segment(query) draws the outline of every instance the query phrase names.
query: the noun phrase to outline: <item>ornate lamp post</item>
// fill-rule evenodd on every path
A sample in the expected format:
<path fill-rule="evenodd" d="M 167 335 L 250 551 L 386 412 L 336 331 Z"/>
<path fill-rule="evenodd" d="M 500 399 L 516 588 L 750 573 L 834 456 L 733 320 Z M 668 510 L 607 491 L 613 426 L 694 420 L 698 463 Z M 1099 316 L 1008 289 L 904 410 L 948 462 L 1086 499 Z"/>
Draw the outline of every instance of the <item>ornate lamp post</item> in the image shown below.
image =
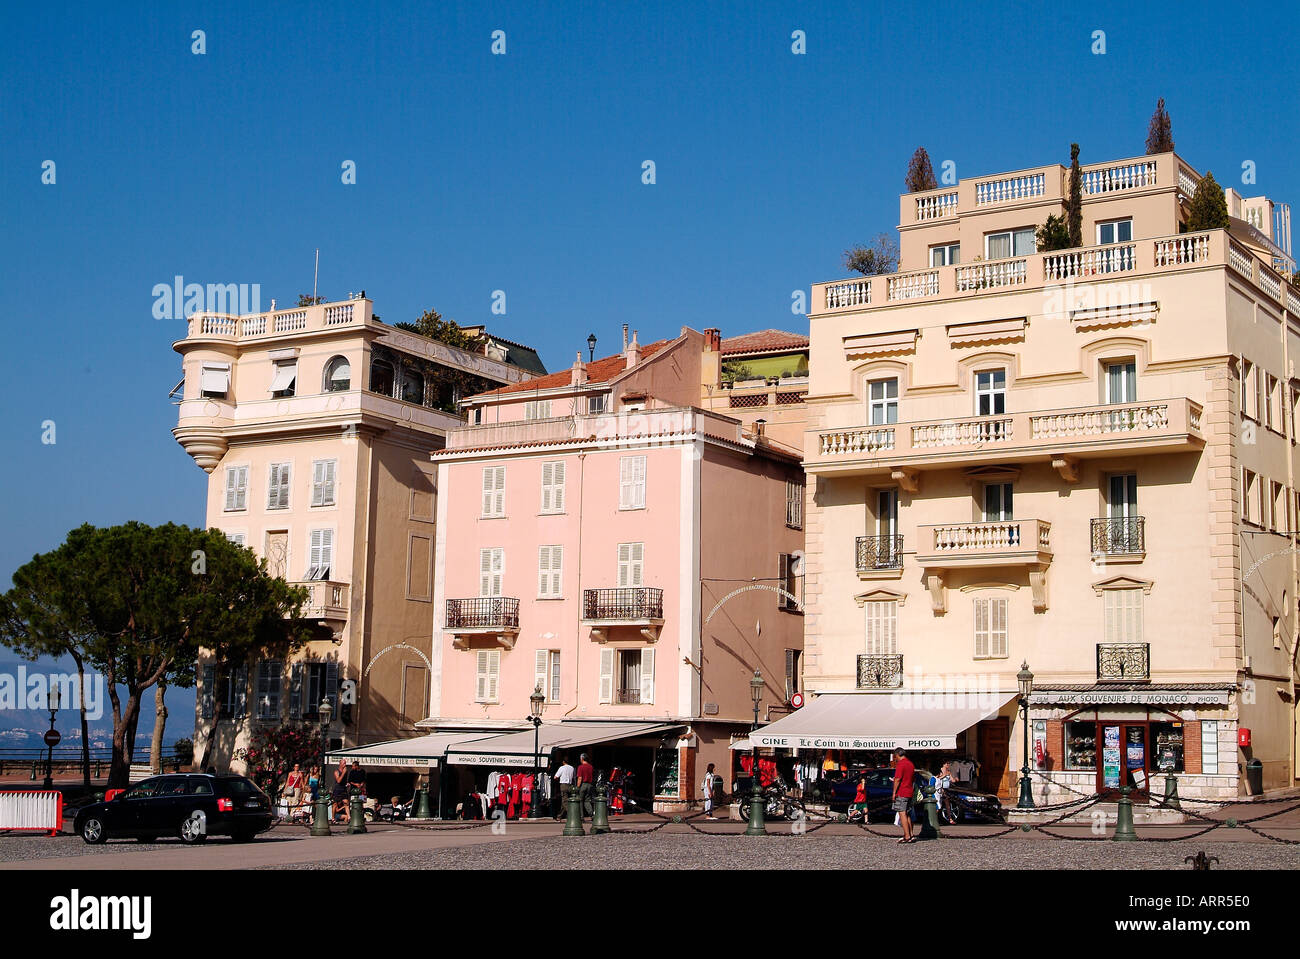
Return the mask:
<path fill-rule="evenodd" d="M 545 702 L 545 697 L 539 685 L 529 697 L 530 707 L 529 721 L 534 725 L 534 778 L 529 815 L 528 819 L 537 819 L 542 818 L 539 814 L 541 791 L 541 778 L 539 758 L 539 733 L 542 722 L 542 713 Z"/>
<path fill-rule="evenodd" d="M 593 332 L 587 339 L 587 344 L 589 348 L 589 362 L 594 361 L 594 350 L 597 342 L 597 338 Z"/>
<path fill-rule="evenodd" d="M 1023 737 L 1024 751 L 1021 773 L 1019 797 L 1017 809 L 1035 809 L 1030 779 L 1029 756 L 1030 743 L 1029 734 L 1029 699 L 1032 692 L 1034 675 L 1029 669 L 1027 661 L 1024 661 L 1020 670 L 1017 674 L 1020 698 L 1020 704 L 1024 729 Z"/>
<path fill-rule="evenodd" d="M 319 712 L 321 736 L 320 773 L 314 820 L 311 830 L 311 836 L 330 836 L 331 802 L 329 792 L 326 785 L 328 740 L 328 732 L 333 710 L 332 705 L 326 697 L 319 706 Z"/>
<path fill-rule="evenodd" d="M 765 804 L 759 774 L 759 763 L 755 736 L 759 723 L 759 713 L 765 685 L 761 672 L 757 668 L 750 682 L 754 713 L 754 719 L 751 731 L 751 779 L 749 823 L 744 835 L 751 836 L 766 835 L 765 822 Z"/>
<path fill-rule="evenodd" d="M 55 728 L 55 718 L 60 705 L 60 687 L 51 681 L 48 702 L 50 715 L 50 730 L 44 735 L 44 740 L 47 745 L 47 758 L 44 782 L 44 789 L 53 789 L 52 766 L 52 749 L 62 738 Z"/>

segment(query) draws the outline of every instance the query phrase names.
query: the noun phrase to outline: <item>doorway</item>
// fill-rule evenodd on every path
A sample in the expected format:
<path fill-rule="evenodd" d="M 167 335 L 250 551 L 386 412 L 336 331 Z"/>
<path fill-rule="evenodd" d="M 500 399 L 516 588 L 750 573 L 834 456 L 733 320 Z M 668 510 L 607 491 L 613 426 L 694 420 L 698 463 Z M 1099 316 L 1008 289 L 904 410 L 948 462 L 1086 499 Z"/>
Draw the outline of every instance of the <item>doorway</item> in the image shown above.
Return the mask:
<path fill-rule="evenodd" d="M 1149 724 L 1145 723 L 1099 723 L 1099 732 L 1101 740 L 1099 760 L 1097 764 L 1097 791 L 1113 799 L 1122 785 L 1127 785 L 1135 788 L 1129 797 L 1135 801 L 1148 801 L 1148 786 L 1140 786 L 1134 772 L 1141 772 L 1143 782 L 1149 784 L 1150 772 Z"/>
<path fill-rule="evenodd" d="M 979 788 L 983 791 L 996 794 L 1002 797 L 1009 797 L 1011 793 L 1005 782 L 1009 757 L 1010 720 L 1004 716 L 981 722 L 978 726 L 979 754 Z"/>

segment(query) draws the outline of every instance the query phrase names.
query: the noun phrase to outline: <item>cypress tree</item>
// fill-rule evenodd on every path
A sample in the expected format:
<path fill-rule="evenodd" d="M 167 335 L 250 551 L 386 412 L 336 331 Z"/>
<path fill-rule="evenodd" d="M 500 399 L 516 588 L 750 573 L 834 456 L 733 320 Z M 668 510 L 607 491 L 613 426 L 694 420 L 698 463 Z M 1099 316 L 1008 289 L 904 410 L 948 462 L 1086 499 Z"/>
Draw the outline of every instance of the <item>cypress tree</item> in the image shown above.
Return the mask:
<path fill-rule="evenodd" d="M 910 160 L 905 182 L 907 192 L 911 193 L 935 189 L 938 185 L 928 153 L 924 147 L 918 147 Z"/>
<path fill-rule="evenodd" d="M 1083 246 L 1082 225 L 1082 182 L 1079 155 L 1080 149 L 1078 143 L 1072 143 L 1067 203 L 1066 204 L 1066 223 L 1068 235 L 1069 248 L 1077 248 Z"/>
<path fill-rule="evenodd" d="M 1198 184 L 1189 205 L 1187 227 L 1188 231 L 1197 231 L 1215 229 L 1225 229 L 1229 227 L 1229 215 L 1223 190 L 1217 183 L 1211 172 L 1208 171 Z"/>
<path fill-rule="evenodd" d="M 1158 101 L 1157 107 L 1150 120 L 1146 145 L 1146 155 L 1161 153 L 1172 152 L 1175 150 L 1170 117 L 1165 108 L 1165 101 L 1162 96 Z"/>

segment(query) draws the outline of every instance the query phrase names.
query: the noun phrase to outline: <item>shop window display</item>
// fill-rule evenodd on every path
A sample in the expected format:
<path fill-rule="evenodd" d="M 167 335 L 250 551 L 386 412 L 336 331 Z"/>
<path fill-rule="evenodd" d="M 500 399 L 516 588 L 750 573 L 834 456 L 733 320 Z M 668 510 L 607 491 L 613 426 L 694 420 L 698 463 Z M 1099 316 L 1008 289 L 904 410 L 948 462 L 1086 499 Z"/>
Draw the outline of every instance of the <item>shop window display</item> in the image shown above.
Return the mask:
<path fill-rule="evenodd" d="M 1154 746 L 1154 761 L 1156 770 L 1163 772 L 1184 772 L 1184 727 L 1182 723 L 1151 723 L 1151 735 Z"/>
<path fill-rule="evenodd" d="M 1066 768 L 1074 770 L 1095 770 L 1097 753 L 1097 724 L 1093 722 L 1069 722 L 1065 726 Z"/>
<path fill-rule="evenodd" d="M 654 775 L 655 795 L 664 796 L 677 796 L 679 789 L 679 751 L 675 748 L 657 750 L 654 763 Z"/>

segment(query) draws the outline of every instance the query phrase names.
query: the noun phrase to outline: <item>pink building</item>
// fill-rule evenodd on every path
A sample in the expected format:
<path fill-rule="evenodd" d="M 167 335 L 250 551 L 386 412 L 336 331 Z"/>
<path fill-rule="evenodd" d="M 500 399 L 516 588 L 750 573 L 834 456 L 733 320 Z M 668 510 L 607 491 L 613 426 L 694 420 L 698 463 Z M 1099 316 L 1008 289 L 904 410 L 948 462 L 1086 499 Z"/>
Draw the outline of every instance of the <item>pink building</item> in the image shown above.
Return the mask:
<path fill-rule="evenodd" d="M 624 352 L 585 364 L 580 356 L 570 370 L 471 397 L 465 404 L 471 425 L 449 432 L 445 449 L 436 453 L 438 502 L 434 599 L 433 684 L 429 718 L 418 725 L 441 734 L 514 727 L 528 730 L 450 745 L 441 776 L 444 797 L 462 794 L 493 767 L 533 766 L 532 730 L 524 725 L 535 689 L 545 697 L 540 737 L 543 766 L 558 749 L 589 752 L 598 768 L 632 770 L 635 793 L 667 806 L 697 799 L 705 763 L 730 771 L 732 742 L 747 735 L 755 714 L 749 683 L 758 669 L 765 683 L 760 719 L 783 709 L 798 685 L 803 632 L 799 579 L 802 544 L 803 475 L 799 451 L 767 437 L 762 419 L 747 427 L 739 419 L 700 409 L 707 386 L 716 384 L 721 342 L 717 332 L 683 329 L 677 338 L 641 346 L 634 336 Z"/>

